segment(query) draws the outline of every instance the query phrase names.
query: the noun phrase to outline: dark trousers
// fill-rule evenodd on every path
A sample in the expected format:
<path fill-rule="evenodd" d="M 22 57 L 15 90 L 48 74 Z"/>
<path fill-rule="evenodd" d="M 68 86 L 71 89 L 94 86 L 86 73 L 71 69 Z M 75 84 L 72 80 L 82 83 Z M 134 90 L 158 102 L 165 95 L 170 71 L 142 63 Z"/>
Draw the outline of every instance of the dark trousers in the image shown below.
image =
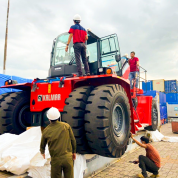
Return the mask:
<path fill-rule="evenodd" d="M 86 47 L 84 43 L 75 43 L 74 46 L 75 57 L 77 66 L 78 74 L 81 75 L 82 75 L 82 70 L 80 56 L 82 57 L 82 61 L 84 65 L 85 72 L 86 74 L 90 73 L 89 69 L 88 62 L 86 55 Z"/>
<path fill-rule="evenodd" d="M 139 158 L 139 166 L 142 170 L 142 174 L 144 177 L 148 177 L 146 170 L 147 171 L 153 173 L 155 175 L 159 174 L 158 173 L 159 168 L 156 166 L 154 162 L 147 157 L 142 155 L 140 155 Z"/>

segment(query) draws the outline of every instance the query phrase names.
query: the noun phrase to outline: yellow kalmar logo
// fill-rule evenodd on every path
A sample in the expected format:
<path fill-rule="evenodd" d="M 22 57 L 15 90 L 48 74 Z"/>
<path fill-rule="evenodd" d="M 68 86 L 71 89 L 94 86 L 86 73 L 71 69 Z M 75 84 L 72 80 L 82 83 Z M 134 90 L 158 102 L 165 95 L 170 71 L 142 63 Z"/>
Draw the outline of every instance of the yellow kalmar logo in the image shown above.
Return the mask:
<path fill-rule="evenodd" d="M 51 93 L 51 84 L 48 84 L 48 93 Z"/>

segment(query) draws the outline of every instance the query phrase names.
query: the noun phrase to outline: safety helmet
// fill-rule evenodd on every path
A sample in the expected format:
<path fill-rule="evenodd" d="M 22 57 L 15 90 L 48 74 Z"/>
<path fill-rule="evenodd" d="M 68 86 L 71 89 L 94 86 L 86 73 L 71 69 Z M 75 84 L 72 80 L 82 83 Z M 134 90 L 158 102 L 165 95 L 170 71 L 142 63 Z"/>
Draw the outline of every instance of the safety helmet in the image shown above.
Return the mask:
<path fill-rule="evenodd" d="M 81 16 L 78 14 L 76 14 L 73 18 L 74 21 L 81 21 Z"/>
<path fill-rule="evenodd" d="M 58 109 L 54 107 L 51 107 L 47 112 L 47 118 L 50 120 L 55 120 L 59 119 L 61 115 Z"/>

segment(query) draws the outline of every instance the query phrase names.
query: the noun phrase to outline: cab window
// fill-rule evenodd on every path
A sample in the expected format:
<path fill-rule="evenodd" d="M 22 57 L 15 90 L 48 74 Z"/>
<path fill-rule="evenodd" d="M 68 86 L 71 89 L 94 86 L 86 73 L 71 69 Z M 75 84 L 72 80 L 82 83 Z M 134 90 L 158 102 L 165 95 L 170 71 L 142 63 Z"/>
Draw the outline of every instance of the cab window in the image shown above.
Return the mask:
<path fill-rule="evenodd" d="M 116 34 L 112 35 L 110 35 L 106 37 L 101 38 L 100 49 L 101 54 L 101 58 L 102 66 L 105 67 L 110 67 L 115 75 L 116 73 L 117 75 L 117 73 L 120 69 L 121 65 L 117 63 L 115 59 L 115 55 L 121 54 L 120 53 L 119 45 L 118 43 L 118 39 Z"/>

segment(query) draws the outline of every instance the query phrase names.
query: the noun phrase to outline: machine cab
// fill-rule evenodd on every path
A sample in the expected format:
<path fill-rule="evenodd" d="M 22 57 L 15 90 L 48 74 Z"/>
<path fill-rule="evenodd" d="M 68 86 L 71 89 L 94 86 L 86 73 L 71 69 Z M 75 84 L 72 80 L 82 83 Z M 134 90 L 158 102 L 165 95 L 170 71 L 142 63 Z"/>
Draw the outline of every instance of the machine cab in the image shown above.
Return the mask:
<path fill-rule="evenodd" d="M 101 68 L 111 68 L 113 74 L 119 75 L 121 74 L 122 64 L 120 54 L 120 50 L 117 36 L 118 35 L 114 34 L 101 38 L 98 37 L 90 31 L 88 31 L 88 39 L 86 44 L 87 46 L 87 56 L 89 64 L 91 75 L 97 75 L 98 73 L 98 69 Z M 68 40 L 69 35 L 68 33 L 64 33 L 60 35 L 53 41 L 53 45 L 51 55 L 51 62 L 49 72 L 49 77 L 71 76 L 73 75 L 71 74 L 77 74 L 77 68 L 75 60 L 75 56 L 73 46 L 73 42 L 70 43 L 69 46 L 68 52 L 65 52 L 65 48 Z M 82 69 L 83 67 L 83 62 L 82 64 Z"/>

